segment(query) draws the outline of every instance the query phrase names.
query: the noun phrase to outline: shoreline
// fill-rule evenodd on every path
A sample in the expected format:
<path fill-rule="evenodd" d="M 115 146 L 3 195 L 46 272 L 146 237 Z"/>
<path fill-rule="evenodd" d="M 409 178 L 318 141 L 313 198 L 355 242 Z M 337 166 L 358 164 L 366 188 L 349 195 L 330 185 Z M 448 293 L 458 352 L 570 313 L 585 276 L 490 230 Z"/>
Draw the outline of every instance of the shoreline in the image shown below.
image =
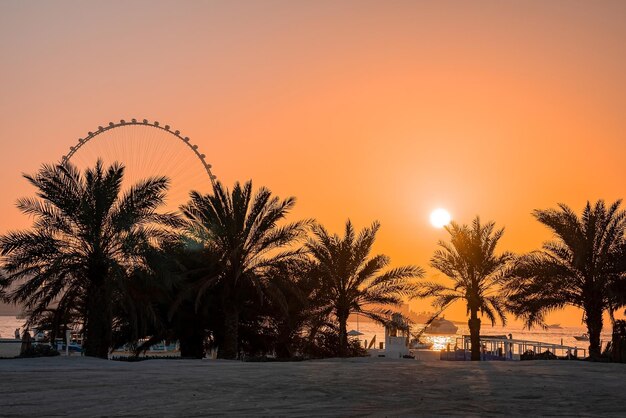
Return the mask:
<path fill-rule="evenodd" d="M 575 415 L 622 416 L 626 397 L 622 390 L 626 377 L 626 365 L 577 361 L 479 362 L 448 362 L 442 361 L 376 358 L 357 358 L 263 363 L 220 360 L 150 360 L 138 362 L 120 362 L 81 357 L 45 358 L 8 360 L 0 362 L 0 373 L 3 378 L 0 387 L 0 413 L 13 416 L 52 415 L 81 416 L 107 415 L 194 416 L 212 414 L 245 415 L 333 416 L 342 415 L 423 415 L 434 416 L 465 415 Z"/>

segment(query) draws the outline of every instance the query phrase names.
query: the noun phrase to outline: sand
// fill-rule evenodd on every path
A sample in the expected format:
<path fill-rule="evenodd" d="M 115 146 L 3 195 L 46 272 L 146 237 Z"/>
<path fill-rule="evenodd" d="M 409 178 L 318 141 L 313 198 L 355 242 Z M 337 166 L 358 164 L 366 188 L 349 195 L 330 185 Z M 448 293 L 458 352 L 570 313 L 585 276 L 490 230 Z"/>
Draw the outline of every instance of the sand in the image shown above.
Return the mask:
<path fill-rule="evenodd" d="M 250 363 L 210 360 L 154 360 L 132 363 L 108 361 L 81 357 L 0 360 L 0 416 L 177 416 L 235 415 L 252 416 L 349 416 L 353 415 L 396 416 L 499 415 L 626 416 L 626 365 L 557 361 L 513 362 L 455 362 L 433 361 L 422 355 L 423 360 L 396 360 L 380 358 L 335 359 L 285 363 Z"/>

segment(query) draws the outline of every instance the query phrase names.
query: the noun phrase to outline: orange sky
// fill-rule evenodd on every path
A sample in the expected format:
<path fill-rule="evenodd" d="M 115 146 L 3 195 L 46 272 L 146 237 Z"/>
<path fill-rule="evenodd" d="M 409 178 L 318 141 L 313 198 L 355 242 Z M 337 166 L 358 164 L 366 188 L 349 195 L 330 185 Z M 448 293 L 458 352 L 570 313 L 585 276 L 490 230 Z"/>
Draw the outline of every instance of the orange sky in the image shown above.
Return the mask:
<path fill-rule="evenodd" d="M 550 235 L 530 216 L 530 210 L 566 202 L 579 210 L 587 199 L 624 197 L 626 138 L 626 1 L 573 2 L 352 1 L 164 2 L 8 1 L 0 2 L 0 120 L 2 197 L 0 201 L 0 232 L 30 225 L 14 208 L 15 198 L 31 192 L 19 173 L 35 171 L 41 163 L 56 161 L 78 137 L 111 120 L 145 118 L 169 123 L 199 143 L 219 178 L 228 184 L 249 178 L 282 196 L 295 195 L 299 200 L 292 218 L 313 217 L 335 231 L 350 217 L 360 228 L 377 218 L 383 224 L 375 250 L 389 254 L 395 265 L 413 263 L 426 266 L 437 242 L 446 233 L 429 226 L 428 213 L 437 206 L 449 209 L 457 221 L 468 222 L 477 214 L 507 227 L 501 248 L 519 252 L 536 248 Z M 552 322 L 580 325 L 580 313 L 570 310 L 549 317 Z M 459 305 L 449 315 L 462 317 L 464 308 Z M 427 309 L 425 302 L 416 302 L 414 309 Z"/>

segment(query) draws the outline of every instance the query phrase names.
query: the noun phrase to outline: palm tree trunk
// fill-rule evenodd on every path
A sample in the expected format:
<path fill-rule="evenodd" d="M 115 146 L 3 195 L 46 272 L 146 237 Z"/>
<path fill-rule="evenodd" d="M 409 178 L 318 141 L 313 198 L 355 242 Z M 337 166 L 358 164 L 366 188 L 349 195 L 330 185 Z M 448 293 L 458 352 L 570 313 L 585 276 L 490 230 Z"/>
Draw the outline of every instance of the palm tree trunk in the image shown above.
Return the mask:
<path fill-rule="evenodd" d="M 225 334 L 223 339 L 223 343 L 218 352 L 218 357 L 224 359 L 236 359 L 238 356 L 238 336 L 239 314 L 238 308 L 232 303 L 225 302 L 223 307 L 224 315 L 224 330 Z"/>
<path fill-rule="evenodd" d="M 613 330 L 611 346 L 612 348 L 612 361 L 617 362 L 626 363 L 626 320 L 616 320 L 613 325 Z"/>
<path fill-rule="evenodd" d="M 201 359 L 204 357 L 204 353 L 203 340 L 201 336 L 195 335 L 189 335 L 181 338 L 179 342 L 180 346 L 180 354 L 181 358 L 192 359 Z"/>
<path fill-rule="evenodd" d="M 180 346 L 180 354 L 182 358 L 197 359 L 202 359 L 204 356 L 204 342 L 205 338 L 203 330 L 196 326 L 194 326 L 186 331 L 185 335 L 181 336 L 179 340 Z"/>
<path fill-rule="evenodd" d="M 480 331 L 481 322 L 477 315 L 477 309 L 471 309 L 471 316 L 468 322 L 470 332 L 471 350 L 471 361 L 481 361 Z"/>
<path fill-rule="evenodd" d="M 600 336 L 603 326 L 603 320 L 602 316 L 603 310 L 594 306 L 587 306 L 585 310 L 585 320 L 589 336 L 589 355 L 592 360 L 598 360 L 601 356 Z"/>
<path fill-rule="evenodd" d="M 348 350 L 347 327 L 347 320 L 350 312 L 343 311 L 338 312 L 339 332 L 339 357 L 348 357 Z"/>
<path fill-rule="evenodd" d="M 111 302 L 106 284 L 104 283 L 99 283 L 91 286 L 87 297 L 87 312 L 85 336 L 85 356 L 97 357 L 106 359 L 112 344 L 112 317 Z"/>
<path fill-rule="evenodd" d="M 283 324 L 278 327 L 278 332 L 275 349 L 276 355 L 279 358 L 286 359 L 284 358 L 289 358 L 293 357 L 292 346 L 294 342 L 294 337 L 292 329 L 289 325 Z"/>

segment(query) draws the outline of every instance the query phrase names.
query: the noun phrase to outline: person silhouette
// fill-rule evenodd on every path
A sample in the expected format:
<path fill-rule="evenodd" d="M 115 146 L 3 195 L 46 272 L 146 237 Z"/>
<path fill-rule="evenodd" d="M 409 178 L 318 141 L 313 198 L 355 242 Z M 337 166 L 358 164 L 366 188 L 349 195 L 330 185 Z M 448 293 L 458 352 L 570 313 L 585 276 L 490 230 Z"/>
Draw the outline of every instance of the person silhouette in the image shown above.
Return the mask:
<path fill-rule="evenodd" d="M 32 338 L 30 333 L 28 329 L 25 329 L 25 330 L 22 337 L 22 342 L 21 346 L 20 355 L 23 355 L 27 353 L 31 349 L 32 345 Z"/>

